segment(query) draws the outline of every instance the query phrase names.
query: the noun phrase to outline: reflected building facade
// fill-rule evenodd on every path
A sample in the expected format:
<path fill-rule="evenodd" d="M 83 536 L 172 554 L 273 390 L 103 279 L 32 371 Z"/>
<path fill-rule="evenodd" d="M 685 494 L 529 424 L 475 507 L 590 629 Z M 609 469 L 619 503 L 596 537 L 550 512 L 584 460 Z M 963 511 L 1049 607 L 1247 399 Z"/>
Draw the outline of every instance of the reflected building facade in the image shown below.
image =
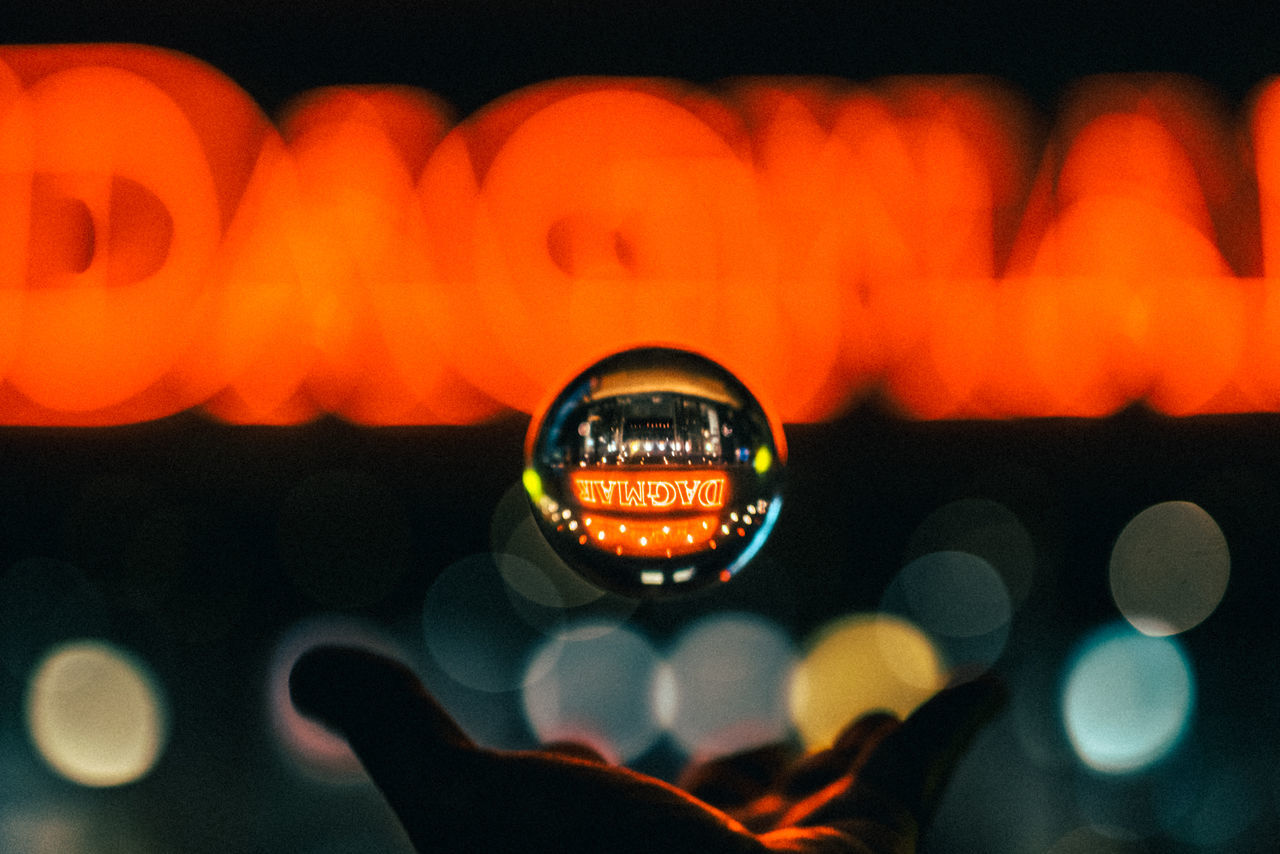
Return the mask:
<path fill-rule="evenodd" d="M 718 365 L 687 351 L 649 348 L 609 357 L 571 382 L 531 430 L 525 479 L 542 532 L 565 560 L 598 585 L 628 595 L 646 597 L 689 591 L 732 578 L 763 544 L 778 512 L 785 447 L 758 402 L 739 381 Z"/>

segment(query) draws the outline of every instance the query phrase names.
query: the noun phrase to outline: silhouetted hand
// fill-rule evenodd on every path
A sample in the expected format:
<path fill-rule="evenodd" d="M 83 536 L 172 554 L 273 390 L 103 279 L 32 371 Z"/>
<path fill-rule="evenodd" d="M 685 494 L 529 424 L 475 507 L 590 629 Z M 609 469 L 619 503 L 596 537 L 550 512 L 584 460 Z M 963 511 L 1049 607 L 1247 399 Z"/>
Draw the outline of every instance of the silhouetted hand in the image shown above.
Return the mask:
<path fill-rule="evenodd" d="M 587 748 L 567 746 L 539 751 L 499 752 L 475 746 L 404 665 L 364 650 L 324 647 L 307 652 L 294 666 L 289 685 L 296 707 L 345 737 L 421 852 L 557 852 L 563 854 L 733 854 L 737 852 L 787 852 L 863 854 L 910 852 L 939 802 L 944 784 L 973 736 L 1003 703 L 1004 689 L 993 679 L 979 679 L 943 691 L 902 722 L 882 713 L 853 721 L 831 749 L 794 761 L 782 748 L 764 748 L 712 763 L 687 774 L 680 787 L 602 761 Z"/>

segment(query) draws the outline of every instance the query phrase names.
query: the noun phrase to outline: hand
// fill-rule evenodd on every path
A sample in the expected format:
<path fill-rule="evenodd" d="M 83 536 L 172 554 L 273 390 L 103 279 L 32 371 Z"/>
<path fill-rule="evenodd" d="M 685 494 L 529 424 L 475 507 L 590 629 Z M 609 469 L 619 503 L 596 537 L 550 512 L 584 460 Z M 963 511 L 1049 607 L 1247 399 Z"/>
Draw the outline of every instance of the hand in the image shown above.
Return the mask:
<path fill-rule="evenodd" d="M 970 740 L 1003 703 L 1003 688 L 993 679 L 981 679 L 944 690 L 901 723 L 884 713 L 853 721 L 831 749 L 794 761 L 779 748 L 761 749 L 705 765 L 683 778 L 684 789 L 605 762 L 586 749 L 567 746 L 539 751 L 499 752 L 475 746 L 404 665 L 367 651 L 326 646 L 308 652 L 295 664 L 289 684 L 296 707 L 345 737 L 421 852 L 554 852 L 572 854 L 733 854 L 737 852 L 804 852 L 808 854 L 897 854 L 914 850 L 919 833 L 939 803 L 943 787 Z"/>

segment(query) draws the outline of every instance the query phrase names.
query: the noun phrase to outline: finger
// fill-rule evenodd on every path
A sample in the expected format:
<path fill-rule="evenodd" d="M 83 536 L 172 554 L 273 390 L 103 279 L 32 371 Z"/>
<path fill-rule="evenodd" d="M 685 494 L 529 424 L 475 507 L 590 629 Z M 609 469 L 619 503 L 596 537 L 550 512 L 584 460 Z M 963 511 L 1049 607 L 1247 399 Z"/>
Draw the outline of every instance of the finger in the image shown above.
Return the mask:
<path fill-rule="evenodd" d="M 478 793 L 457 784 L 479 751 L 405 665 L 367 650 L 337 647 L 319 647 L 301 655 L 290 674 L 290 694 L 296 707 L 346 739 L 420 851 L 436 850 L 436 840 L 456 838 L 457 828 L 448 826 L 451 818 L 471 810 Z"/>
<path fill-rule="evenodd" d="M 657 850 L 674 854 L 743 854 L 760 850 L 759 843 L 734 821 L 672 786 L 632 772 L 593 761 L 542 752 L 498 753 L 475 746 L 402 664 L 365 651 L 332 647 L 313 650 L 299 659 L 290 677 L 291 693 L 298 708 L 344 735 L 401 821 L 419 852 L 555 851 L 564 854 L 608 851 L 612 854 L 645 854 Z"/>
<path fill-rule="evenodd" d="M 795 751 L 789 744 L 771 744 L 694 765 L 681 775 L 678 785 L 687 792 L 721 809 L 735 809 L 762 795 L 775 785 L 793 759 Z"/>
<path fill-rule="evenodd" d="M 542 745 L 541 749 L 547 753 L 601 765 L 606 765 L 610 764 L 598 750 L 586 744 L 575 741 L 554 741 Z"/>
<path fill-rule="evenodd" d="M 870 752 L 857 774 L 836 781 L 823 791 L 799 803 L 781 818 L 779 826 L 829 827 L 839 829 L 850 836 L 864 840 L 872 851 L 913 850 L 920 833 L 933 816 L 946 784 L 964 752 L 980 728 L 992 718 L 1005 701 L 1004 685 L 993 677 L 987 677 L 941 691 L 890 732 Z"/>
<path fill-rule="evenodd" d="M 992 676 L 986 676 L 943 690 L 914 712 L 872 752 L 857 777 L 857 788 L 866 787 L 898 803 L 923 825 L 931 818 L 954 769 L 978 732 L 1002 709 L 1007 700 L 1007 690 L 1002 681 Z"/>
<path fill-rule="evenodd" d="M 876 711 L 864 715 L 851 722 L 839 735 L 833 745 L 833 751 L 851 758 L 862 752 L 867 745 L 879 743 L 886 733 L 886 728 L 891 729 L 896 728 L 899 723 L 897 716 L 887 711 Z"/>
<path fill-rule="evenodd" d="M 289 679 L 291 699 L 300 711 L 350 739 L 376 725 L 392 721 L 401 722 L 396 731 L 404 739 L 411 730 L 414 743 L 398 745 L 413 752 L 424 750 L 431 752 L 474 747 L 473 743 L 452 719 L 424 689 L 415 674 L 404 664 L 368 650 L 333 646 L 321 646 L 305 652 L 295 664 Z"/>
<path fill-rule="evenodd" d="M 848 816 L 848 809 L 832 809 L 831 804 L 847 797 L 853 779 L 862 765 L 881 742 L 900 725 L 896 716 L 886 712 L 875 712 L 863 716 L 848 724 L 832 747 L 798 760 L 780 780 L 773 790 L 762 795 L 745 807 L 734 812 L 735 817 L 757 832 L 773 830 L 772 843 L 782 830 L 802 826 L 812 830 L 834 815 L 841 818 Z"/>
<path fill-rule="evenodd" d="M 817 752 L 798 761 L 781 782 L 779 789 L 782 794 L 793 799 L 804 798 L 824 788 L 841 777 L 856 772 L 870 754 L 888 734 L 900 726 L 897 717 L 887 712 L 876 712 L 862 716 L 848 725 L 831 748 Z"/>

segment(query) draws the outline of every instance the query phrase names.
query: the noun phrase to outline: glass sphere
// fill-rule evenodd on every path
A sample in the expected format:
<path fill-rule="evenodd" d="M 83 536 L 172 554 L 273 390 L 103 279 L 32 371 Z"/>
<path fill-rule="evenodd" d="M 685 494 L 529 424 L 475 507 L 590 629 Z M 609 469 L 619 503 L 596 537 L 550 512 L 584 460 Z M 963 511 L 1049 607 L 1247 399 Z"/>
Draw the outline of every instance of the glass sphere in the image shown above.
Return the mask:
<path fill-rule="evenodd" d="M 587 579 L 606 590 L 640 599 L 682 594 L 730 580 L 762 547 L 779 514 L 786 450 L 782 433 L 748 389 L 726 369 L 697 353 L 663 347 L 627 350 L 599 361 L 571 380 L 531 425 L 526 444 L 524 484 L 542 533 L 560 556 Z"/>

